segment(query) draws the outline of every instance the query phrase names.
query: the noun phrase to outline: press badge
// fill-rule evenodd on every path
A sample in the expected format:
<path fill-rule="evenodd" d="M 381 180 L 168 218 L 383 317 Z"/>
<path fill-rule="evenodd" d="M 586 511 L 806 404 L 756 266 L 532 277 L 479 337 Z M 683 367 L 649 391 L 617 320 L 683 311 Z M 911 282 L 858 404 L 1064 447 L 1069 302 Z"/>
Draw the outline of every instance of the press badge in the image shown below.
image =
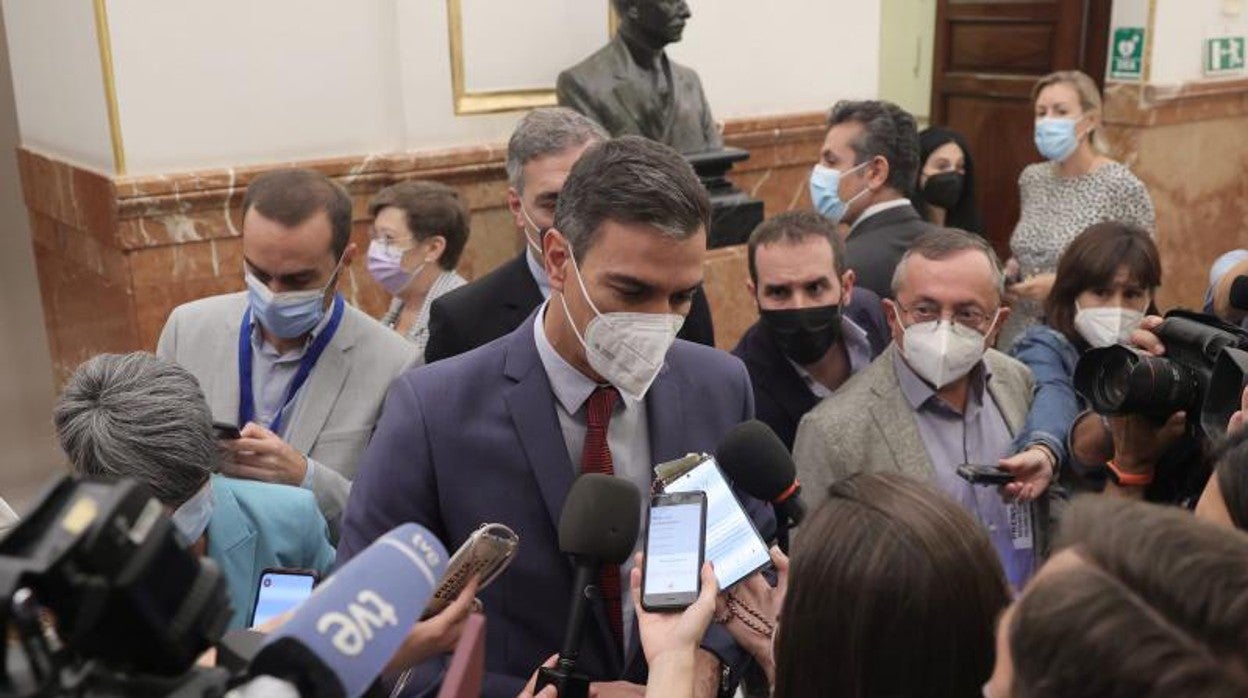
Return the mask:
<path fill-rule="evenodd" d="M 1007 506 L 1009 521 L 1011 542 L 1015 550 L 1031 550 L 1033 546 L 1033 514 L 1031 505 L 1027 503 L 1012 503 Z"/>

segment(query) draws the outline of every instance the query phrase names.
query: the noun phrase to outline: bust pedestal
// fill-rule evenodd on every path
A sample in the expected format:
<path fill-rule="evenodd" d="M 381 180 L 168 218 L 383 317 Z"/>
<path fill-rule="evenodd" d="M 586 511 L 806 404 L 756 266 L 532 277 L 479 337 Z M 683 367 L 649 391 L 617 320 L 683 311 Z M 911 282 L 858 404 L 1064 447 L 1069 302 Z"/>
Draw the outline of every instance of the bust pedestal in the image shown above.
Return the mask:
<path fill-rule="evenodd" d="M 726 147 L 720 149 L 686 154 L 686 159 L 690 162 L 709 195 L 712 208 L 711 221 L 707 244 L 710 249 L 745 243 L 753 229 L 764 220 L 764 205 L 761 200 L 753 198 L 733 185 L 727 178 L 728 171 L 732 169 L 733 163 L 747 160 L 750 156 L 748 151 L 740 148 Z"/>

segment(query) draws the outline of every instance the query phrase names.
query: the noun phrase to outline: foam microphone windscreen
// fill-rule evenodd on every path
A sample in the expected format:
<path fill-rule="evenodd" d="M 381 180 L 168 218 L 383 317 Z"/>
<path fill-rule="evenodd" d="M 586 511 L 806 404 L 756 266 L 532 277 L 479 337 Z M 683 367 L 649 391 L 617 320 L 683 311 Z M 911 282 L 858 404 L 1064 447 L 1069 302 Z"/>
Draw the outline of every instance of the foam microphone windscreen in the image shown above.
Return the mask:
<path fill-rule="evenodd" d="M 251 664 L 250 676 L 274 676 L 294 683 L 302 696 L 362 696 L 401 645 L 429 601 L 445 569 L 449 557 L 442 543 L 422 526 L 408 522 L 385 534 L 333 573 L 294 612 L 290 619 L 269 636 Z"/>
<path fill-rule="evenodd" d="M 633 551 L 640 526 L 640 492 L 632 482 L 604 474 L 586 473 L 575 480 L 564 503 L 559 522 L 559 547 L 565 553 L 592 558 L 604 563 L 620 564 L 626 561 Z"/>
<path fill-rule="evenodd" d="M 715 453 L 716 460 L 728 478 L 749 495 L 768 502 L 773 502 L 791 491 L 796 478 L 796 469 L 791 455 L 784 444 L 769 426 L 758 420 L 750 420 L 734 426 L 722 439 Z"/>
<path fill-rule="evenodd" d="M 1234 308 L 1240 310 L 1248 310 L 1248 275 L 1240 275 L 1235 278 L 1232 283 L 1229 294 L 1229 304 Z"/>

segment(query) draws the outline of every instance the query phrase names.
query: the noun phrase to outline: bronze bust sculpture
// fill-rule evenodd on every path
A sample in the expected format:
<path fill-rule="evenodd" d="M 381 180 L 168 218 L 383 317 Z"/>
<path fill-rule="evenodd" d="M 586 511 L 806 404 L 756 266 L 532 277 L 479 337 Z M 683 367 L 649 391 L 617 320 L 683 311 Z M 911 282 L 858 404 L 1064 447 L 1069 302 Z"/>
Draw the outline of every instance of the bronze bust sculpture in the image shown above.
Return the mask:
<path fill-rule="evenodd" d="M 620 20 L 617 35 L 605 46 L 575 66 L 562 72 L 558 78 L 556 91 L 559 104 L 572 108 L 596 120 L 612 135 L 637 134 L 665 143 L 683 153 L 694 153 L 721 149 L 722 142 L 696 72 L 669 60 L 664 49 L 667 44 L 680 41 L 686 23 L 691 13 L 685 0 L 612 0 Z"/>

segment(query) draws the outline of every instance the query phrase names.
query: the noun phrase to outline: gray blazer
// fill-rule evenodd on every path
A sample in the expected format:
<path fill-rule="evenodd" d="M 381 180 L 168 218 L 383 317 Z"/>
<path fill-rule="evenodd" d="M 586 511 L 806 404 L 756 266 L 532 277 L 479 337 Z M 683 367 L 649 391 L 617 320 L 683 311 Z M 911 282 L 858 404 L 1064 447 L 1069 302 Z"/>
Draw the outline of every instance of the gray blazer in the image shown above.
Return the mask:
<path fill-rule="evenodd" d="M 916 417 L 900 389 L 893 363 L 897 348 L 894 342 L 874 362 L 854 376 L 832 396 L 824 400 L 804 416 L 798 427 L 793 450 L 804 499 L 813 509 L 825 500 L 828 487 L 834 482 L 858 472 L 897 472 L 934 483 L 935 471 L 921 438 Z M 999 408 L 1012 436 L 1022 428 L 1033 398 L 1034 378 L 1025 365 L 991 348 L 983 357 L 992 375 L 987 388 Z M 1035 517 L 1037 521 L 1047 521 L 1047 514 Z M 1046 550 L 1044 543 L 1038 543 L 1038 550 Z"/>
<path fill-rule="evenodd" d="M 417 358 L 413 345 L 348 303 L 339 328 L 303 388 L 285 434 L 289 444 L 322 466 L 315 469 L 311 487 L 336 539 L 337 527 L 360 457 L 371 436 L 389 384 Z M 167 321 L 158 342 L 157 354 L 180 364 L 198 378 L 215 420 L 236 423 L 239 405 L 238 330 L 247 302 L 247 293 L 233 293 L 194 301 L 175 308 Z"/>

